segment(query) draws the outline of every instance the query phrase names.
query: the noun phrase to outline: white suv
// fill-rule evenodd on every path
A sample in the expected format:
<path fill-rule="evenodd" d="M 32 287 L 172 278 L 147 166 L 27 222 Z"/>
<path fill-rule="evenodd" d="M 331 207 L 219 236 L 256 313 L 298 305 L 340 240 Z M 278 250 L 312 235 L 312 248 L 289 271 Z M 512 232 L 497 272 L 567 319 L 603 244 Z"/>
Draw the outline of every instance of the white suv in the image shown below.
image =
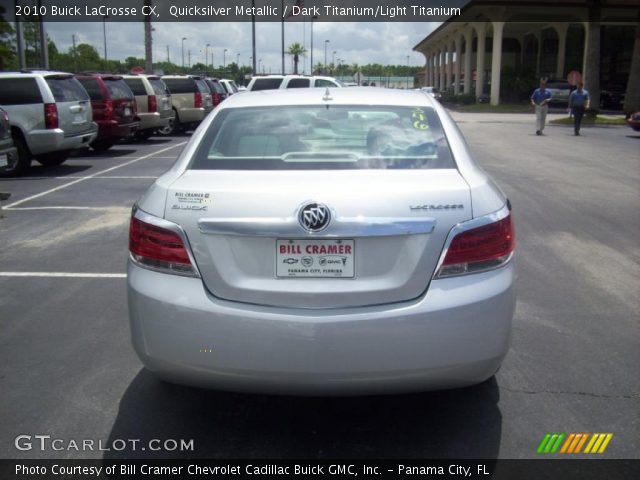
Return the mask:
<path fill-rule="evenodd" d="M 256 76 L 252 78 L 246 89 L 250 91 L 279 89 L 302 88 L 327 87 L 336 87 L 341 88 L 342 86 L 336 79 L 331 77 L 317 76 L 289 75 L 269 75 L 267 76 Z"/>

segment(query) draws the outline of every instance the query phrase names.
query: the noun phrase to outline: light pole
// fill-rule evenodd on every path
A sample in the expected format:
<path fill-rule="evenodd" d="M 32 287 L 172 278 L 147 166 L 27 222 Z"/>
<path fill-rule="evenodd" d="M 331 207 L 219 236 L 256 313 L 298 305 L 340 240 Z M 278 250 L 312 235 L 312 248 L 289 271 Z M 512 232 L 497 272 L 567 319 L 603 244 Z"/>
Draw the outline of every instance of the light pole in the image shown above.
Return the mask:
<path fill-rule="evenodd" d="M 337 51 L 334 50 L 332 53 L 332 65 L 335 70 L 336 67 L 335 62 L 336 58 L 335 60 L 335 54 L 336 56 Z"/>
<path fill-rule="evenodd" d="M 260 71 L 262 60 L 263 59 L 259 59 L 258 62 L 258 68 L 257 72 L 259 73 Z"/>
<path fill-rule="evenodd" d="M 184 72 L 184 66 L 185 68 L 184 61 L 184 41 L 188 38 L 186 37 L 182 37 L 181 50 L 182 60 L 182 64 L 183 74 Z"/>
<path fill-rule="evenodd" d="M 226 68 L 226 52 L 229 50 L 225 48 L 223 52 L 223 70 L 227 69 Z"/>
<path fill-rule="evenodd" d="M 167 55 L 167 63 L 170 63 L 170 46 L 168 45 L 166 45 Z"/>
<path fill-rule="evenodd" d="M 406 56 L 407 62 L 407 68 L 408 66 L 407 74 L 406 85 L 406 89 L 409 89 L 409 77 L 410 73 L 409 72 L 409 68 L 410 56 L 408 55 Z"/>
<path fill-rule="evenodd" d="M 236 64 L 238 67 L 239 69 L 240 65 L 239 63 L 240 57 L 240 53 L 237 53 L 236 56 Z"/>
<path fill-rule="evenodd" d="M 205 49 L 205 71 L 208 66 L 208 58 L 209 60 L 208 53 L 208 49 L 210 46 L 209 42 L 208 44 L 207 42 Z"/>
<path fill-rule="evenodd" d="M 327 68 L 327 47 L 330 42 L 329 40 L 325 40 L 324 45 L 324 68 L 326 74 Z"/>
<path fill-rule="evenodd" d="M 255 72 L 252 65 L 253 65 L 253 56 L 250 56 L 249 59 L 249 63 L 251 67 L 252 71 L 251 69 L 252 74 L 255 74 Z"/>
<path fill-rule="evenodd" d="M 104 15 L 103 20 L 103 31 L 104 49 L 105 69 L 105 73 L 107 69 L 107 61 L 108 63 L 107 56 L 107 50 L 106 29 L 106 21 L 109 17 L 108 15 Z"/>

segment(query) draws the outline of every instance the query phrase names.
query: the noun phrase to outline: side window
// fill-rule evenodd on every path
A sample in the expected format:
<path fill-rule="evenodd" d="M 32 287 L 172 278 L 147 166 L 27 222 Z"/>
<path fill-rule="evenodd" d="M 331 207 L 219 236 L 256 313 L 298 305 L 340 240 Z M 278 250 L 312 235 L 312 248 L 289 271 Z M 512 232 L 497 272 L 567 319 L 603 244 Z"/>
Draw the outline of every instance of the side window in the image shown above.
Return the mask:
<path fill-rule="evenodd" d="M 198 91 L 195 81 L 189 78 L 167 78 L 163 80 L 169 89 L 172 94 L 195 93 Z"/>
<path fill-rule="evenodd" d="M 315 82 L 315 87 L 337 87 L 338 85 L 334 82 L 330 80 L 324 79 L 316 79 Z"/>
<path fill-rule="evenodd" d="M 294 78 L 289 81 L 287 88 L 306 88 L 310 86 L 310 79 L 306 78 Z"/>
<path fill-rule="evenodd" d="M 0 105 L 9 105 L 32 104 L 42 103 L 40 91 L 35 78 L 2 78 L 0 81 Z"/>
<path fill-rule="evenodd" d="M 253 91 L 261 90 L 278 89 L 283 80 L 282 78 L 258 78 L 255 82 L 252 88 Z"/>
<path fill-rule="evenodd" d="M 88 93 L 91 100 L 95 100 L 99 101 L 103 99 L 103 96 L 101 91 L 97 80 L 93 78 L 78 78 L 79 81 Z"/>
<path fill-rule="evenodd" d="M 147 93 L 142 80 L 138 78 L 125 78 L 124 81 L 129 87 L 132 91 L 135 96 L 140 96 L 147 95 Z"/>

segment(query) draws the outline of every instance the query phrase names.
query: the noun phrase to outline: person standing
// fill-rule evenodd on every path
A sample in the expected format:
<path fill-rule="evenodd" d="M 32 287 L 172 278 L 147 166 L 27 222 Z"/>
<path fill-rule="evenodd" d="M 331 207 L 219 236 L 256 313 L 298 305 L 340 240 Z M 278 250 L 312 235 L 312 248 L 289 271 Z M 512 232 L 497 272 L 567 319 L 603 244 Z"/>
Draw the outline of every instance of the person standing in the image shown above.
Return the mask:
<path fill-rule="evenodd" d="M 581 121 L 586 110 L 590 108 L 590 99 L 588 91 L 584 89 L 584 85 L 581 81 L 577 83 L 577 88 L 570 94 L 569 101 L 569 111 L 573 114 L 574 122 L 574 134 L 579 137 L 580 134 Z"/>
<path fill-rule="evenodd" d="M 548 104 L 550 103 L 552 95 L 550 91 L 546 89 L 546 80 L 540 80 L 540 87 L 533 92 L 530 100 L 535 109 L 536 119 L 536 135 L 542 135 L 546 122 L 546 118 L 548 111 Z"/>

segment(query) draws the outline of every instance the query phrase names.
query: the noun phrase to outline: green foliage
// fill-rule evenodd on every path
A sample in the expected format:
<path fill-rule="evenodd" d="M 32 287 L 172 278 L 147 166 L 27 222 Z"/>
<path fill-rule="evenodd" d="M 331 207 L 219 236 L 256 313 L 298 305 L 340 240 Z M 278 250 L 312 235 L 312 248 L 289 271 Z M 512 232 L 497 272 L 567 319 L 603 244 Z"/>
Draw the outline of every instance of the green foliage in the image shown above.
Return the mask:
<path fill-rule="evenodd" d="M 501 81 L 501 100 L 509 102 L 513 102 L 526 101 L 531 94 L 532 89 L 536 87 L 538 82 L 535 72 L 532 70 L 524 68 L 515 68 L 511 66 L 504 66 L 502 70 Z"/>
<path fill-rule="evenodd" d="M 4 19 L 5 11 L 4 7 L 0 5 L 0 70 L 11 68 L 14 68 L 16 54 L 15 51 L 15 33 L 11 24 Z"/>

